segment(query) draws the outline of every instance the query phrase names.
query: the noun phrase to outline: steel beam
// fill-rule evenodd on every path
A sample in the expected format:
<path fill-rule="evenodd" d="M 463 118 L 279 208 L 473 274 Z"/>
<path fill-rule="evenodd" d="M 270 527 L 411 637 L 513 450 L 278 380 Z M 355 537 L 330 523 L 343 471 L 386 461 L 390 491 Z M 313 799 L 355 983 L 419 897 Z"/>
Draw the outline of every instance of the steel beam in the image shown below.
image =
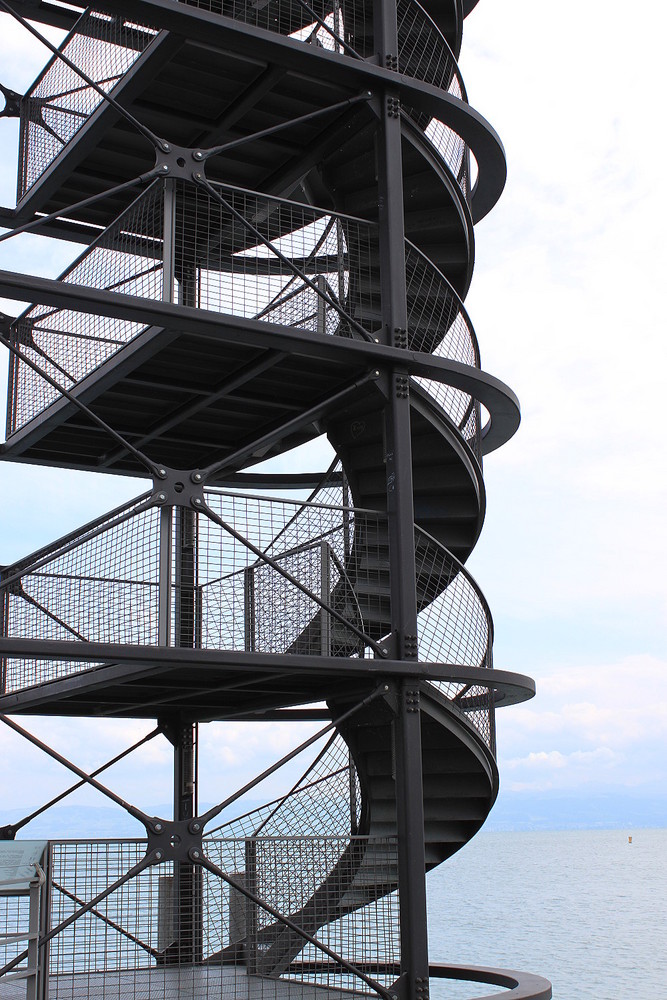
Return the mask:
<path fill-rule="evenodd" d="M 398 704 L 395 729 L 397 847 L 401 953 L 401 975 L 396 986 L 401 1000 L 424 1000 L 423 986 L 428 984 L 428 954 L 426 904 L 423 788 L 421 760 L 421 725 L 417 684 L 405 679 L 397 683 Z M 389 370 L 385 383 L 387 398 L 384 410 L 386 476 L 393 657 L 411 662 L 418 658 L 415 544 L 409 380 L 407 366 L 397 364 Z M 402 143 L 399 92 L 389 84 L 382 91 L 382 111 L 378 142 L 378 190 L 380 241 L 382 331 L 385 345 L 407 346 L 407 290 L 406 285 Z M 399 55 L 395 0 L 374 0 L 375 47 L 381 61 L 391 66 Z"/>
<path fill-rule="evenodd" d="M 185 329 L 191 335 L 237 345 L 241 337 L 244 344 L 262 350 L 274 349 L 303 356 L 360 366 L 404 366 L 409 374 L 443 382 L 470 394 L 481 401 L 491 414 L 491 424 L 484 440 L 484 453 L 499 447 L 515 433 L 521 420 L 518 398 L 507 385 L 494 376 L 459 362 L 381 344 L 369 344 L 348 338 L 335 338 L 229 315 L 126 295 L 24 274 L 0 270 L 0 295 L 24 302 L 28 296 L 33 302 L 79 312 L 88 312 L 145 324 L 148 328 L 99 371 L 86 378 L 75 389 L 85 399 L 93 399 L 105 385 L 112 385 L 123 372 L 129 372 Z M 12 448 L 46 418 L 42 415 L 11 437 Z M 49 423 L 68 404 L 60 400 L 48 409 Z M 5 444 L 0 452 L 10 450 Z"/>

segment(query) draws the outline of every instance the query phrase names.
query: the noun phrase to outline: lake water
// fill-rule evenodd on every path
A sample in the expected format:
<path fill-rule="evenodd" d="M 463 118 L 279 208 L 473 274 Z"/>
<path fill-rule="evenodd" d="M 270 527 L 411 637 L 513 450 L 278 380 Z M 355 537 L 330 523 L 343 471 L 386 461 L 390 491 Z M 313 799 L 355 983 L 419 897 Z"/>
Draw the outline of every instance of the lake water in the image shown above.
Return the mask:
<path fill-rule="evenodd" d="M 494 833 L 482 834 L 428 876 L 430 961 L 506 967 L 541 974 L 552 982 L 554 1000 L 667 1000 L 667 829 Z M 434 1000 L 457 1000 L 496 993 L 492 987 L 431 981 Z"/>

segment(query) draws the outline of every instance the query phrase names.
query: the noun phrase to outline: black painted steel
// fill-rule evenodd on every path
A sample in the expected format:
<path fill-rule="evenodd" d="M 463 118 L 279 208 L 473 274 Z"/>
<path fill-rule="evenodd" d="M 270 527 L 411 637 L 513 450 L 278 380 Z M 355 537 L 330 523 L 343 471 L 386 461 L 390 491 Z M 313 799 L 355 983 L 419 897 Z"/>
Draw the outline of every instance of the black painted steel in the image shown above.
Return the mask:
<path fill-rule="evenodd" d="M 432 965 L 427 949 L 425 873 L 458 851 L 481 827 L 498 793 L 494 708 L 532 697 L 531 679 L 492 668 L 493 621 L 484 596 L 464 565 L 481 532 L 486 504 L 481 458 L 515 433 L 520 413 L 512 391 L 482 369 L 476 336 L 463 303 L 474 265 L 473 222 L 490 210 L 505 183 L 504 153 L 493 128 L 469 105 L 457 63 L 463 16 L 474 3 L 403 0 L 187 0 L 106 0 L 80 14 L 42 0 L 1 1 L 26 28 L 24 17 L 69 31 L 27 95 L 2 90 L 21 127 L 17 207 L 0 211 L 10 236 L 32 229 L 85 246 L 58 281 L 1 271 L 0 294 L 32 304 L 17 317 L 3 317 L 1 338 L 11 357 L 5 460 L 152 477 L 151 490 L 0 572 L 0 711 L 7 726 L 80 777 L 79 783 L 0 833 L 4 839 L 83 783 L 99 791 L 144 826 L 140 840 L 53 842 L 39 927 L 40 974 L 20 942 L 26 914 L 17 903 L 6 908 L 10 937 L 0 957 L 0 990 L 25 974 L 39 996 L 263 995 L 428 1000 L 431 978 L 458 978 L 504 986 L 519 1000 L 548 1000 L 551 987 L 541 978 L 504 971 Z M 10 719 L 9 714 L 156 719 L 159 726 L 117 759 L 161 733 L 173 747 L 173 817 L 153 817 L 96 779 L 114 760 L 90 774 Z M 199 725 L 212 720 L 328 721 L 328 725 L 237 790 L 222 787 L 218 803 L 200 812 L 198 801 Z M 229 818 L 231 805 L 299 760 L 303 769 L 274 800 Z M 290 451 L 326 435 L 337 456 L 327 473 L 292 471 Z M 282 460 L 283 472 L 248 471 L 269 457 Z"/>

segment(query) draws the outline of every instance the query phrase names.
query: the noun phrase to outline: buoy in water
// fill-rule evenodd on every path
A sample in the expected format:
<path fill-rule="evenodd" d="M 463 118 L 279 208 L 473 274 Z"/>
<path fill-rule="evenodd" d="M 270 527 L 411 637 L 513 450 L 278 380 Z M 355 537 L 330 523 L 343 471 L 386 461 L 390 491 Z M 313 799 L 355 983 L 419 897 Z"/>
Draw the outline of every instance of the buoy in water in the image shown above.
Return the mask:
<path fill-rule="evenodd" d="M 628 843 L 631 844 L 632 844 L 632 836 L 628 836 Z"/>

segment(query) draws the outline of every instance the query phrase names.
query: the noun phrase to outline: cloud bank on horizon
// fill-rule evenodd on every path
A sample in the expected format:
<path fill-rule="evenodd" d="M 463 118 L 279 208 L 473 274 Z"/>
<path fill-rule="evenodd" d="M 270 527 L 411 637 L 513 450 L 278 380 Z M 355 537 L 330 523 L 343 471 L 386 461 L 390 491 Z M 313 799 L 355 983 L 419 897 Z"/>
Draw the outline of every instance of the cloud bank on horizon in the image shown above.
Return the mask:
<path fill-rule="evenodd" d="M 620 0 L 569 1 L 552 10 L 530 0 L 482 1 L 465 23 L 461 67 L 472 105 L 497 128 L 508 154 L 508 185 L 498 205 L 477 228 L 475 276 L 466 302 L 481 344 L 483 367 L 510 384 L 522 400 L 523 424 L 514 441 L 485 461 L 488 505 L 485 529 L 469 563 L 489 601 L 496 624 L 495 662 L 499 666 L 535 676 L 539 696 L 529 704 L 498 712 L 500 767 L 505 789 L 589 795 L 594 788 L 663 790 L 667 785 L 664 741 L 667 730 L 666 533 L 667 466 L 662 428 L 664 415 L 665 215 L 660 129 L 666 11 L 655 8 L 634 16 Z M 0 470 L 4 516 L 0 533 L 0 561 L 7 563 L 142 490 L 141 482 L 4 465 Z M 206 787 L 238 784 L 291 738 L 257 723 L 247 752 L 239 755 L 237 730 L 211 726 L 202 759 Z M 146 730 L 144 724 L 98 724 L 72 724 L 41 720 L 31 727 L 70 747 L 81 765 L 90 767 Z M 24 236 L 0 247 L 0 266 L 54 275 L 76 254 L 76 247 Z M 14 804 L 33 805 L 38 771 L 64 782 L 50 765 L 0 731 L 0 750 L 16 755 L 23 778 L 5 778 Z M 12 55 L 3 66 L 3 84 L 24 91 L 48 56 L 2 16 L 3 30 L 17 34 Z M 117 771 L 120 792 L 139 792 L 148 779 L 169 798 L 169 749 L 156 747 L 142 757 L 142 782 L 127 768 Z M 13 205 L 17 122 L 1 120 L 0 201 Z M 16 313 L 16 302 L 0 307 Z"/>

